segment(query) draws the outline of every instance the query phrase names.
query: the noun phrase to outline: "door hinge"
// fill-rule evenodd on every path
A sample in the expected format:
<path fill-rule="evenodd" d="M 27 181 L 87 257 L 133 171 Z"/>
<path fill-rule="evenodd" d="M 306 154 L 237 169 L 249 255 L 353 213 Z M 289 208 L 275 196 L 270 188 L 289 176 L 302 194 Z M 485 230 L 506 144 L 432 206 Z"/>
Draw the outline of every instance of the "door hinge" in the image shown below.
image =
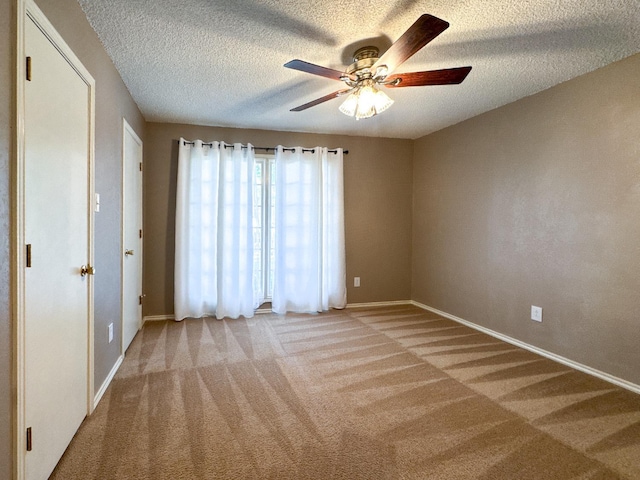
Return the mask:
<path fill-rule="evenodd" d="M 139 238 L 142 238 L 142 229 L 140 229 L 139 232 Z"/>
<path fill-rule="evenodd" d="M 140 295 L 139 298 L 139 305 L 142 305 L 143 303 L 143 298 L 147 295 L 142 294 L 144 295 Z"/>
<path fill-rule="evenodd" d="M 26 247 L 26 266 L 27 268 L 31 268 L 32 260 L 32 246 L 31 244 L 27 244 Z"/>
<path fill-rule="evenodd" d="M 32 451 L 32 428 L 30 427 L 28 427 L 26 431 L 26 450 L 28 451 Z"/>
<path fill-rule="evenodd" d="M 141 171 L 143 170 L 142 163 L 141 161 L 139 164 L 139 170 Z"/>
<path fill-rule="evenodd" d="M 31 81 L 31 68 L 32 60 L 30 56 L 27 56 L 26 59 L 26 79 L 27 81 Z"/>

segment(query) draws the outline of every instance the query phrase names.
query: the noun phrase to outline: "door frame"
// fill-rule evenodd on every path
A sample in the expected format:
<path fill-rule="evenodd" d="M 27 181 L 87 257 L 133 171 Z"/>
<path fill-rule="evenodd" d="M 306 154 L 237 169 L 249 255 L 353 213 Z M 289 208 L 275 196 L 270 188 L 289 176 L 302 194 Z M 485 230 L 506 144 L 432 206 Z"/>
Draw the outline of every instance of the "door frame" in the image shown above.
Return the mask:
<path fill-rule="evenodd" d="M 125 318 L 125 262 L 124 249 L 126 248 L 125 241 L 126 226 L 125 223 L 126 217 L 125 213 L 126 207 L 126 156 L 125 137 L 129 133 L 143 151 L 143 142 L 123 116 L 122 143 L 122 223 L 121 230 L 122 234 L 121 239 L 121 275 L 122 279 L 121 300 L 121 324 L 120 347 L 121 356 L 125 355 L 124 342 L 124 338 L 125 330 L 124 326 Z M 138 197 L 139 216 L 141 223 L 141 229 L 143 225 L 143 175 L 144 171 L 141 167 L 139 179 L 139 199 Z M 143 242 L 141 237 L 140 242 L 139 256 L 140 274 L 140 294 L 142 294 L 143 282 Z M 142 326 L 142 314 L 141 312 L 138 327 L 138 331 Z M 143 164 L 143 157 L 139 161 Z"/>
<path fill-rule="evenodd" d="M 25 264 L 24 248 L 25 236 L 25 132 L 24 128 L 25 108 L 25 79 L 26 75 L 25 46 L 26 23 L 30 17 L 86 84 L 89 92 L 88 197 L 88 215 L 89 264 L 94 266 L 94 223 L 93 206 L 95 202 L 94 166 L 95 160 L 95 80 L 38 7 L 33 0 L 16 0 L 16 102 L 15 106 L 16 112 L 15 163 L 12 172 L 12 246 L 12 266 L 11 270 L 13 331 L 14 389 L 13 434 L 14 479 L 21 480 L 25 477 L 26 431 L 25 406 Z M 91 414 L 95 408 L 93 392 L 94 388 L 94 286 L 93 277 L 88 275 L 88 297 L 87 380 L 87 415 Z"/>

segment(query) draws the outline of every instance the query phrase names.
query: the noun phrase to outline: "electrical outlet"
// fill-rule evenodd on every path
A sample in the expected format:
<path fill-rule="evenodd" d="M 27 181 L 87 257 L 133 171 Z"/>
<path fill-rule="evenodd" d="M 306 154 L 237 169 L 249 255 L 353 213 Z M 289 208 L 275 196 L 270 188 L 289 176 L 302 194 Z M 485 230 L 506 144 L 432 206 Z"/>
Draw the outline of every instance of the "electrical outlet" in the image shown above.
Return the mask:
<path fill-rule="evenodd" d="M 533 306 L 532 304 L 531 309 L 531 320 L 537 321 L 538 322 L 542 322 L 542 309 L 541 307 Z"/>
<path fill-rule="evenodd" d="M 113 323 L 110 323 L 108 327 L 108 341 L 110 344 L 113 340 Z"/>
<path fill-rule="evenodd" d="M 360 277 L 354 277 L 354 287 L 360 287 Z"/>

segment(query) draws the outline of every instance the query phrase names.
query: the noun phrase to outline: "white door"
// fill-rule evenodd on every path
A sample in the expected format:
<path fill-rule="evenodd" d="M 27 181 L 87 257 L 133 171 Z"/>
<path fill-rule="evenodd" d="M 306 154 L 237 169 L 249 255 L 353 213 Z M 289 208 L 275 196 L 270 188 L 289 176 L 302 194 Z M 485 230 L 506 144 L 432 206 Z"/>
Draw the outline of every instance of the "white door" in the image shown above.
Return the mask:
<path fill-rule="evenodd" d="M 91 275 L 81 275 L 81 265 L 88 265 L 91 255 L 90 230 L 91 102 L 90 87 L 31 18 L 27 17 L 24 24 L 25 55 L 31 58 L 30 81 L 24 81 L 24 234 L 25 246 L 24 291 L 24 423 L 31 433 L 31 441 L 23 459 L 26 479 L 47 479 L 89 411 L 89 331 L 91 319 Z"/>
<path fill-rule="evenodd" d="M 123 121 L 123 182 L 124 186 L 123 211 L 123 298 L 122 353 L 125 352 L 142 324 L 142 306 L 140 301 L 142 293 L 142 153 L 142 141 L 124 119 Z"/>

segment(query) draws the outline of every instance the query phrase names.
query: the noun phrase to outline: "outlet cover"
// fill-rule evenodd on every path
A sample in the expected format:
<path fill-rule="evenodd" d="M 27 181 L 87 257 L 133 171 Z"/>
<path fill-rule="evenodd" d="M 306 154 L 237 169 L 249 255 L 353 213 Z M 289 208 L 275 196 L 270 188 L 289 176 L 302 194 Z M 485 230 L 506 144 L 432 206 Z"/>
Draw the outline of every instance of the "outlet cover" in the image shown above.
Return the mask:
<path fill-rule="evenodd" d="M 531 309 L 531 320 L 537 321 L 538 322 L 542 322 L 542 309 L 541 307 L 533 306 L 532 304 Z"/>
<path fill-rule="evenodd" d="M 108 327 L 108 341 L 110 344 L 113 340 L 113 323 L 110 323 Z"/>
<path fill-rule="evenodd" d="M 354 277 L 354 287 L 360 287 L 360 277 Z"/>

